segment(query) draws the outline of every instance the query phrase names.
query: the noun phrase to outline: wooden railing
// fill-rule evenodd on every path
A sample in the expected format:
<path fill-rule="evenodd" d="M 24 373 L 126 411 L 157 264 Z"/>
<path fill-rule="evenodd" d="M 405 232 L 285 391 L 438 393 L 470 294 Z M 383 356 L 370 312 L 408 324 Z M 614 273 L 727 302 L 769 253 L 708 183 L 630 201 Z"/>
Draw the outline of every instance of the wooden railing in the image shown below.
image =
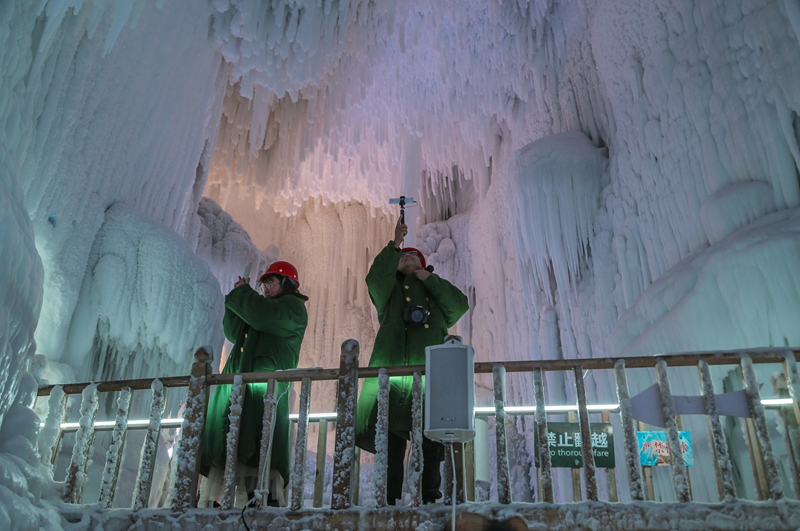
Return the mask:
<path fill-rule="evenodd" d="M 339 369 L 299 369 L 269 373 L 211 374 L 209 355 L 201 349 L 196 353 L 191 376 L 50 386 L 39 389 L 39 396 L 51 396 L 46 430 L 61 426 L 66 417 L 67 395 L 82 393 L 80 420 L 71 461 L 64 483 L 63 500 L 76 504 L 83 503 L 83 488 L 92 454 L 99 393 L 119 392 L 119 406 L 104 469 L 99 503 L 111 508 L 117 489 L 117 478 L 124 438 L 129 427 L 128 415 L 132 392 L 152 389 L 151 411 L 131 507 L 136 511 L 148 506 L 158 431 L 163 428 L 164 388 L 181 387 L 188 389 L 180 442 L 173 458 L 173 477 L 169 505 L 175 511 L 185 511 L 196 505 L 202 435 L 210 385 L 232 384 L 232 404 L 240 403 L 244 384 L 268 382 L 264 413 L 258 489 L 266 492 L 276 405 L 277 382 L 302 381 L 294 462 L 291 472 L 290 508 L 297 511 L 305 505 L 304 484 L 311 383 L 337 379 L 337 410 L 331 509 L 340 510 L 358 504 L 358 455 L 353 441 L 358 378 L 379 377 L 378 441 L 388 430 L 386 402 L 390 376 L 414 376 L 414 430 L 422 431 L 421 382 L 424 366 L 390 367 L 359 367 L 359 348 L 355 339 L 343 343 Z M 640 466 L 636 422 L 632 417 L 627 370 L 646 368 L 655 371 L 671 455 L 671 470 L 677 501 L 691 500 L 689 478 L 680 452 L 679 419 L 675 412 L 667 368 L 694 366 L 698 369 L 720 501 L 736 499 L 729 451 L 720 421 L 709 366 L 718 365 L 737 366 L 743 380 L 750 417 L 746 421 L 746 434 L 760 499 L 779 499 L 784 496 L 753 366 L 754 362 L 782 364 L 786 394 L 792 401 L 781 408 L 800 425 L 800 383 L 793 349 L 761 349 L 735 352 L 713 352 L 647 357 L 475 363 L 475 374 L 493 374 L 497 500 L 502 504 L 513 502 L 507 449 L 506 416 L 524 413 L 506 410 L 505 383 L 506 373 L 530 373 L 535 403 L 536 438 L 539 450 L 539 501 L 556 503 L 547 423 L 548 409 L 545 399 L 545 372 L 573 373 L 577 400 L 572 409 L 580 428 L 583 463 L 583 490 L 578 470 L 573 499 L 600 500 L 590 429 L 590 415 L 618 415 L 622 429 L 625 464 L 631 501 L 654 499 L 647 472 Z M 586 370 L 613 371 L 619 406 L 601 411 L 587 407 L 583 375 Z M 471 453 L 469 444 L 455 448 L 460 457 L 454 470 L 446 459 L 444 481 L 449 484 L 455 474 L 459 503 L 474 496 L 467 487 L 470 466 L 464 467 L 463 455 Z M 229 452 L 224 475 L 223 510 L 233 507 L 235 478 L 235 452 L 238 430 L 232 430 L 228 437 Z M 320 425 L 313 507 L 321 506 L 325 459 L 325 420 Z M 385 444 L 375 457 L 374 489 L 377 506 L 385 506 L 386 452 Z M 411 506 L 421 505 L 421 444 L 412 443 Z M 55 437 L 40 439 L 42 460 L 54 461 L 64 428 Z M 793 490 L 800 497 L 796 449 L 788 439 Z M 607 500 L 617 501 L 615 470 L 609 469 Z M 234 410 L 230 424 L 237 425 L 239 418 Z"/>

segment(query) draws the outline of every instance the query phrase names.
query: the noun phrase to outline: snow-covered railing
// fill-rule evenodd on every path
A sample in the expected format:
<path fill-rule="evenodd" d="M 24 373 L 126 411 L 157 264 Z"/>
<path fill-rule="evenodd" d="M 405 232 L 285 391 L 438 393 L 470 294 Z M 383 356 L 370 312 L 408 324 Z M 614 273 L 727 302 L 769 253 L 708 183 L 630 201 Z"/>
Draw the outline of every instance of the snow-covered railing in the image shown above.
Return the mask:
<path fill-rule="evenodd" d="M 650 471 L 640 465 L 637 432 L 628 384 L 630 369 L 649 369 L 657 386 L 672 457 L 671 468 L 676 500 L 691 501 L 691 485 L 678 447 L 679 414 L 669 380 L 669 368 L 696 366 L 708 427 L 720 501 L 732 501 L 736 496 L 732 476 L 731 459 L 721 425 L 709 366 L 726 365 L 739 370 L 749 413 L 744 436 L 749 448 L 760 499 L 782 499 L 784 492 L 768 432 L 765 413 L 753 365 L 760 363 L 783 364 L 785 397 L 779 418 L 800 424 L 800 410 L 797 399 L 800 388 L 794 350 L 764 349 L 749 351 L 700 353 L 647 357 L 475 363 L 475 374 L 493 374 L 494 406 L 476 409 L 476 414 L 495 417 L 495 470 L 497 501 L 503 505 L 514 501 L 509 470 L 507 417 L 518 415 L 534 415 L 539 455 L 538 500 L 551 503 L 566 501 L 556 499 L 547 416 L 569 414 L 579 424 L 580 453 L 583 458 L 583 489 L 580 471 L 573 470 L 573 501 L 606 499 L 617 502 L 616 469 L 606 469 L 605 496 L 599 492 L 592 445 L 591 415 L 602 415 L 602 422 L 608 422 L 611 414 L 619 414 L 630 501 L 654 499 Z M 297 436 L 291 484 L 291 509 L 297 511 L 309 504 L 320 508 L 323 499 L 327 421 L 337 422 L 331 491 L 331 509 L 339 510 L 360 504 L 358 492 L 358 456 L 354 443 L 357 384 L 360 378 L 379 378 L 378 429 L 373 485 L 377 506 L 384 506 L 386 487 L 386 442 L 389 376 L 415 376 L 414 413 L 409 485 L 412 506 L 420 506 L 422 401 L 420 376 L 425 373 L 425 366 L 389 367 L 360 367 L 358 342 L 350 340 L 343 344 L 339 369 L 299 369 L 269 373 L 211 374 L 209 356 L 202 350 L 196 354 L 191 376 L 55 386 L 40 389 L 39 395 L 54 394 L 53 404 L 63 403 L 62 395 L 84 393 L 77 440 L 64 489 L 65 501 L 80 504 L 94 437 L 94 420 L 100 393 L 121 391 L 112 447 L 108 450 L 100 504 L 110 508 L 116 489 L 116 478 L 111 477 L 119 470 L 119 453 L 126 431 L 135 427 L 126 417 L 132 391 L 150 388 L 153 395 L 149 431 L 142 457 L 133 508 L 147 508 L 152 472 L 152 445 L 161 422 L 164 387 L 185 387 L 188 391 L 180 443 L 176 449 L 171 508 L 184 512 L 197 504 L 200 447 L 210 385 L 232 384 L 231 430 L 227 440 L 230 448 L 238 445 L 238 422 L 241 417 L 240 401 L 245 384 L 268 383 L 265 406 L 259 489 L 266 492 L 278 383 L 302 381 Z M 474 453 L 470 443 L 455 445 L 455 470 L 446 459 L 444 481 L 457 480 L 457 502 L 476 499 L 470 459 Z M 611 371 L 619 404 L 588 405 L 582 376 L 588 371 Z M 576 403 L 568 405 L 546 405 L 545 373 L 569 373 L 575 384 Z M 308 412 L 314 382 L 338 380 L 336 418 Z M 535 406 L 517 406 L 506 404 L 505 381 L 507 373 L 530 373 Z M 309 420 L 319 422 L 316 478 L 312 500 L 305 500 L 304 471 Z M 230 452 L 225 474 L 222 510 L 232 507 L 235 479 L 234 452 Z M 62 437 L 51 434 L 46 439 L 54 448 L 39 448 L 42 455 L 55 456 Z M 800 481 L 791 477 L 791 488 L 796 491 Z M 63 419 L 63 408 L 49 414 Z"/>

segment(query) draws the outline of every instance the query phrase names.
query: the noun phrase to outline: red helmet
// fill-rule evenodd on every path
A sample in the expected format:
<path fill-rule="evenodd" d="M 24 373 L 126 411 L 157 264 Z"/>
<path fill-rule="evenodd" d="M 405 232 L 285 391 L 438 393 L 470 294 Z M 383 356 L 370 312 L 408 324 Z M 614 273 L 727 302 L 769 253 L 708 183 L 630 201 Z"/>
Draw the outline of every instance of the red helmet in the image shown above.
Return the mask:
<path fill-rule="evenodd" d="M 409 252 L 414 252 L 419 256 L 423 269 L 427 268 L 426 267 L 426 260 L 422 252 L 415 248 L 411 247 L 406 247 L 401 249 L 402 253 Z"/>
<path fill-rule="evenodd" d="M 297 270 L 291 263 L 284 261 L 276 261 L 270 265 L 267 269 L 261 276 L 259 280 L 263 282 L 265 277 L 273 275 L 286 277 L 294 281 L 295 284 L 298 288 L 300 284 Z"/>

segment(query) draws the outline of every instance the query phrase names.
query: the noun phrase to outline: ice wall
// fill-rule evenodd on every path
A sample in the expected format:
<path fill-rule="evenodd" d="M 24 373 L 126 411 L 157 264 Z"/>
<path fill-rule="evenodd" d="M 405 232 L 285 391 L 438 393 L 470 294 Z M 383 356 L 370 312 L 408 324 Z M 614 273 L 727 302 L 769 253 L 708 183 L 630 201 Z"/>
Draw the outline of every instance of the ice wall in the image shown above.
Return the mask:
<path fill-rule="evenodd" d="M 117 379 L 125 375 L 154 376 L 184 372 L 193 359 L 194 352 L 199 346 L 210 345 L 214 353 L 219 353 L 224 339 L 220 325 L 224 309 L 220 286 L 206 263 L 198 258 L 182 238 L 172 231 L 124 205 L 114 205 L 106 211 L 103 224 L 98 232 L 91 250 L 77 305 L 71 320 L 61 360 L 78 369 L 78 381 L 97 381 Z"/>
<path fill-rule="evenodd" d="M 9 3 L 10 34 L 15 37 L 15 53 L 4 54 L 15 62 L 7 66 L 19 72 L 19 81 L 11 87 L 25 97 L 6 108 L 7 144 L 19 161 L 20 182 L 36 236 L 36 244 L 45 266 L 44 295 L 45 300 L 36 337 L 40 352 L 57 361 L 60 357 L 94 242 L 110 205 L 122 202 L 183 236 L 192 236 L 192 221 L 204 184 L 208 156 L 216 136 L 222 83 L 217 80 L 223 69 L 221 56 L 207 40 L 208 9 L 190 2 L 160 3 L 142 0 L 123 2 L 47 2 L 39 4 L 21 1 Z"/>

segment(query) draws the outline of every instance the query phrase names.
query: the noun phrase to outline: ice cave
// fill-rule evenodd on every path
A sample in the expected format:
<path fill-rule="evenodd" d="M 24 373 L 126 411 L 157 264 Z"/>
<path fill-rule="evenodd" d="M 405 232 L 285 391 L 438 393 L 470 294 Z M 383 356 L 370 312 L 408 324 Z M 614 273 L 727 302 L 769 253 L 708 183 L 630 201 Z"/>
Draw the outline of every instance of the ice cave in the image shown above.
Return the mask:
<path fill-rule="evenodd" d="M 82 437 L 60 427 L 54 412 L 66 384 L 188 376 L 199 348 L 208 352 L 216 374 L 232 349 L 221 327 L 226 295 L 247 270 L 254 279 L 276 260 L 290 261 L 299 269 L 309 317 L 298 367 L 338 369 L 343 342 L 355 338 L 365 367 L 378 331 L 378 318 L 364 280 L 373 260 L 393 237 L 399 210 L 389 199 L 412 196 L 405 244 L 420 249 L 438 274 L 466 294 L 470 308 L 450 331 L 472 346 L 477 363 L 558 362 L 653 357 L 652 367 L 627 371 L 633 406 L 644 404 L 657 381 L 656 358 L 710 352 L 769 352 L 788 362 L 756 363 L 751 374 L 736 366 L 712 365 L 706 389 L 695 366 L 668 368 L 677 411 L 706 391 L 784 402 L 766 410 L 764 424 L 720 411 L 731 458 L 724 479 L 717 472 L 705 414 L 681 414 L 682 428 L 692 435 L 695 460 L 677 480 L 672 466 L 648 466 L 649 500 L 631 499 L 619 409 L 610 415 L 617 469 L 597 470 L 600 502 L 582 501 L 580 469 L 547 469 L 556 504 L 544 505 L 533 414 L 506 417 L 511 504 L 504 504 L 494 469 L 473 490 L 475 512 L 525 523 L 513 529 L 795 529 L 800 528 L 800 396 L 793 351 L 800 348 L 800 47 L 800 3 L 791 0 L 3 0 L 0 5 L 0 527 L 11 530 L 244 529 L 239 512 L 169 513 L 165 508 L 180 429 L 162 429 L 153 446 L 152 489 L 136 513 L 131 507 L 145 432 L 131 429 L 115 469 L 119 479 L 113 505 L 98 507 L 110 431 L 98 431 L 80 478 L 82 505 L 64 503 L 64 484 Z M 372 456 L 360 454 L 361 526 L 381 519 L 385 529 L 441 530 L 450 506 L 375 508 Z M 119 408 L 129 408 L 131 420 L 148 417 L 150 390 L 132 395 L 100 394 L 96 421 L 113 421 Z M 614 369 L 580 371 L 588 405 L 618 403 Z M 303 519 L 277 512 L 252 523 L 256 529 L 338 529 L 324 509 Z M 534 406 L 538 395 L 530 373 L 508 372 L 504 390 L 508 407 Z M 545 372 L 547 405 L 580 403 L 574 374 Z M 310 424 L 307 473 L 313 490 L 315 457 L 323 439 L 330 459 L 336 430 Z M 317 415 L 337 410 L 337 388 L 333 380 L 314 386 L 309 410 Z M 494 408 L 492 374 L 475 377 L 475 407 Z M 482 421 L 488 441 L 479 460 L 497 461 L 496 417 Z M 166 391 L 165 421 L 185 414 L 185 391 Z M 88 423 L 79 393 L 70 396 L 63 422 Z M 771 449 L 758 451 L 755 428 L 770 436 Z M 330 461 L 327 465 L 323 505 L 331 504 Z M 550 515 L 547 525 L 531 516 L 529 506 Z M 691 487 L 691 502 L 682 499 L 678 479 Z M 764 481 L 752 466 L 764 453 Z M 552 423 L 574 421 L 565 414 L 547 415 Z M 718 495 L 722 479 L 736 498 Z M 298 412 L 298 385 L 289 400 Z M 60 390 L 38 398 L 45 386 Z"/>

